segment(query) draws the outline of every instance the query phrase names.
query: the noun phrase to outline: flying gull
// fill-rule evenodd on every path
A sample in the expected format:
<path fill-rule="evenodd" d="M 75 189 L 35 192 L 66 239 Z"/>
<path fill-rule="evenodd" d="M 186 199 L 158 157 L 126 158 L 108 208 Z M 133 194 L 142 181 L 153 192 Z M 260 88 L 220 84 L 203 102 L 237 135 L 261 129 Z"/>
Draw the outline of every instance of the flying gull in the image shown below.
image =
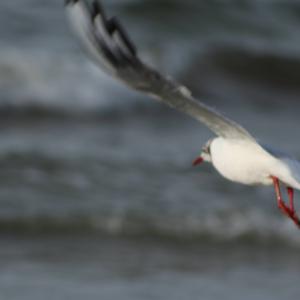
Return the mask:
<path fill-rule="evenodd" d="M 94 1 L 90 5 L 83 0 L 66 0 L 65 5 L 75 32 L 92 58 L 105 73 L 121 81 L 133 89 L 143 92 L 168 105 L 191 116 L 205 125 L 216 135 L 207 142 L 202 149 L 200 154 L 192 164 L 197 165 L 205 161 L 211 163 L 222 176 L 232 181 L 248 185 L 274 185 L 279 209 L 287 216 L 300 228 L 300 222 L 294 207 L 294 189 L 300 189 L 300 162 L 294 159 L 288 155 L 261 144 L 246 130 L 238 124 L 205 104 L 194 98 L 188 89 L 174 80 L 160 73 L 143 62 L 138 55 L 136 48 L 118 19 L 114 17 L 107 17 L 100 2 Z M 289 200 L 288 204 L 283 201 L 280 184 L 286 187 Z"/>

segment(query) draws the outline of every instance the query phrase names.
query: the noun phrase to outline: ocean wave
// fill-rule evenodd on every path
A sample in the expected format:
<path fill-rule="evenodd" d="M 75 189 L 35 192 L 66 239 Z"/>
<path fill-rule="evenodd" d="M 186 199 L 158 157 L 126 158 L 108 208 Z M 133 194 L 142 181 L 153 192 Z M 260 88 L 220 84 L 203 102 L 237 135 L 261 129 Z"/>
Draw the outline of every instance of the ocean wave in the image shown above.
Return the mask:
<path fill-rule="evenodd" d="M 111 109 L 112 107 L 123 108 L 130 107 L 136 97 L 128 91 L 124 94 L 125 87 L 113 81 L 101 72 L 86 59 L 78 59 L 78 57 L 70 55 L 67 59 L 64 55 L 53 54 L 41 51 L 36 53 L 32 52 L 19 52 L 12 49 L 7 49 L 6 51 L 2 50 L 0 54 L 0 77 L 1 97 L 0 110 L 9 111 L 43 111 L 68 113 L 84 113 Z"/>
<path fill-rule="evenodd" d="M 118 215 L 110 216 L 82 216 L 78 215 L 71 217 L 62 218 L 50 217 L 45 216 L 41 217 L 6 219 L 0 219 L 0 232 L 14 234 L 65 234 L 69 233 L 76 234 L 103 234 L 113 236 L 136 237 L 148 237 L 171 240 L 197 242 L 208 241 L 216 241 L 221 243 L 236 242 L 250 242 L 254 244 L 264 244 L 281 243 L 287 246 L 291 246 L 300 247 L 299 232 L 289 220 L 279 218 L 265 215 L 256 211 L 251 211 L 247 213 L 235 212 L 225 213 L 214 213 L 201 218 L 186 217 L 180 218 L 171 218 L 169 217 L 152 219 L 146 216 L 130 215 L 122 216 Z"/>
<path fill-rule="evenodd" d="M 19 53 L 8 49 L 0 52 L 0 87 L 1 93 L 0 114 L 5 116 L 22 115 L 31 117 L 42 116 L 92 115 L 107 114 L 114 112 L 129 112 L 138 109 L 153 107 L 153 101 L 143 101 L 141 96 L 105 75 L 85 57 L 73 55 L 67 58 L 47 53 Z M 282 92 L 287 91 L 289 96 L 292 91 L 299 93 L 299 81 L 296 76 L 300 58 L 288 56 L 277 56 L 273 53 L 256 53 L 240 48 L 225 47 L 211 51 L 207 55 L 205 51 L 197 58 L 195 57 L 193 64 L 188 64 L 184 72 L 181 65 L 181 70 L 183 81 L 189 80 L 188 86 L 199 95 L 215 95 L 215 85 L 221 86 L 217 97 L 236 100 L 241 92 L 237 87 L 241 86 L 246 91 L 250 87 L 253 92 L 263 88 L 273 99 L 279 88 Z M 254 97 L 244 97 L 246 101 L 253 102 Z M 246 73 L 245 66 L 249 66 Z"/>

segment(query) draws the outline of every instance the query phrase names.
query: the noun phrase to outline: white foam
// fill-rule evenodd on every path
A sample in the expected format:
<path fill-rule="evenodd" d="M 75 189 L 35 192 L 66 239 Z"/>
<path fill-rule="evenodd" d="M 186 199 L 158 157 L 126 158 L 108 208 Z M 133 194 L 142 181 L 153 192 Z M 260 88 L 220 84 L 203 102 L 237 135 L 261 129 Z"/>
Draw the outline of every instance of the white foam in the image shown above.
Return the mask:
<path fill-rule="evenodd" d="M 88 60 L 84 56 L 70 55 L 42 52 L 24 52 L 8 49 L 0 51 L 0 96 L 5 99 L 5 105 L 21 107 L 28 105 L 33 105 L 58 109 L 62 109 L 65 111 L 86 111 L 104 108 L 120 108 L 128 106 L 134 101 L 131 99 L 133 94 L 125 87 L 105 75 L 95 66 Z"/>

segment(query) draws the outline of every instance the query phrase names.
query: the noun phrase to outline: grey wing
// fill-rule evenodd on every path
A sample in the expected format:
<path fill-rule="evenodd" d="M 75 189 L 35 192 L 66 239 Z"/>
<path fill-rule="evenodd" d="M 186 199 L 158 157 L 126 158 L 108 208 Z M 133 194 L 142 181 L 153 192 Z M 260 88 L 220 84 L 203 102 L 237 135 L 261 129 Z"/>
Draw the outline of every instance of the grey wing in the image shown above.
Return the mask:
<path fill-rule="evenodd" d="M 100 3 L 96 1 L 93 2 L 91 8 L 85 1 L 79 0 L 66 0 L 66 7 L 72 23 L 76 32 L 84 43 L 85 47 L 104 72 L 122 81 L 127 85 L 137 90 L 148 94 L 172 107 L 189 115 L 203 123 L 212 131 L 216 134 L 225 138 L 240 139 L 250 139 L 256 141 L 245 129 L 238 124 L 224 116 L 210 107 L 196 100 L 191 94 L 187 88 L 167 76 L 164 76 L 141 61 L 137 55 L 137 51 L 124 29 L 116 18 L 107 18 Z"/>

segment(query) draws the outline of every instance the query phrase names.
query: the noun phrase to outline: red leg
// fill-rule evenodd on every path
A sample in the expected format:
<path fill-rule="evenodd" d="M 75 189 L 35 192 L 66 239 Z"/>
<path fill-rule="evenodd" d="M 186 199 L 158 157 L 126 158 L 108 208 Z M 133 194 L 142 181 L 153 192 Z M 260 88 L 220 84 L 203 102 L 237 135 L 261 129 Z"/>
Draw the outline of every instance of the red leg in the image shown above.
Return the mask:
<path fill-rule="evenodd" d="M 290 216 L 291 218 L 298 227 L 300 228 L 300 222 L 295 210 L 294 205 L 294 192 L 293 188 L 289 187 L 287 187 L 288 195 L 289 195 L 290 209 L 291 214 Z"/>
<path fill-rule="evenodd" d="M 288 195 L 289 195 L 290 209 L 293 210 L 291 211 L 295 213 L 294 204 L 293 197 L 294 199 L 294 191 L 291 187 L 287 187 Z"/>
<path fill-rule="evenodd" d="M 287 189 L 289 197 L 289 201 L 290 207 L 286 206 L 286 205 L 283 200 L 282 197 L 280 189 L 279 179 L 276 177 L 274 177 L 272 176 L 273 181 L 277 198 L 277 203 L 280 210 L 291 219 L 292 219 L 295 224 L 300 228 L 300 222 L 298 216 L 297 216 L 295 211 L 293 197 L 294 199 L 294 191 L 291 187 L 287 187 Z"/>
<path fill-rule="evenodd" d="M 284 214 L 289 215 L 288 213 L 288 209 L 282 199 L 282 195 L 281 194 L 279 181 L 277 177 L 272 177 L 274 185 L 277 198 L 277 203 L 278 207 Z"/>

